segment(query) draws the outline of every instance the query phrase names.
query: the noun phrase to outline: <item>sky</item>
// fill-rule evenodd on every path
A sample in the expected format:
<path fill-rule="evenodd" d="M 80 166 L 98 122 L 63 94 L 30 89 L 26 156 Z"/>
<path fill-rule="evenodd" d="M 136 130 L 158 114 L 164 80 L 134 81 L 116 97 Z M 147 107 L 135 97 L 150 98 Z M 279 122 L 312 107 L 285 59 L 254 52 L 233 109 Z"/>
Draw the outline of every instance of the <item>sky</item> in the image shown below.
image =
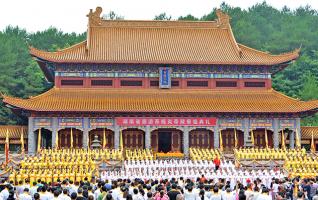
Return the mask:
<path fill-rule="evenodd" d="M 246 9 L 265 0 L 0 0 L 0 31 L 9 25 L 18 26 L 25 29 L 30 32 L 34 32 L 44 30 L 52 26 L 57 28 L 65 32 L 72 32 L 81 33 L 86 31 L 87 23 L 86 15 L 90 9 L 95 9 L 97 5 L 103 7 L 103 15 L 113 11 L 119 15 L 124 16 L 125 19 L 150 20 L 161 13 L 165 12 L 169 15 L 171 15 L 173 19 L 190 14 L 196 17 L 200 17 L 211 12 L 213 8 L 218 7 L 223 1 L 232 6 L 237 6 Z M 267 0 L 266 2 L 275 8 L 280 9 L 285 5 L 292 9 L 302 6 L 310 5 L 314 9 L 318 10 L 318 0 Z"/>

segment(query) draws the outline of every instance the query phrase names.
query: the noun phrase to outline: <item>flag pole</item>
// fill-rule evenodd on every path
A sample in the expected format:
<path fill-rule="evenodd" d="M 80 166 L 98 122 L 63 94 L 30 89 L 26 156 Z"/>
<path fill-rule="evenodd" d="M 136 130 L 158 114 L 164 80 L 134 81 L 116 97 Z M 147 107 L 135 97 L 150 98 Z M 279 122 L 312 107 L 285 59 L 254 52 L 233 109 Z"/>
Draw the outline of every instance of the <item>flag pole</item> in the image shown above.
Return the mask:
<path fill-rule="evenodd" d="M 123 149 L 123 139 L 122 130 L 120 133 L 120 147 L 122 151 Z"/>
<path fill-rule="evenodd" d="M 224 149 L 223 148 L 223 141 L 222 134 L 222 130 L 220 130 L 219 133 L 219 138 L 220 146 L 220 150 L 222 153 Z"/>
<path fill-rule="evenodd" d="M 106 147 L 106 138 L 105 127 L 103 130 L 103 149 L 107 148 Z"/>
<path fill-rule="evenodd" d="M 55 144 L 55 148 L 58 149 L 59 147 L 58 140 L 60 139 L 58 138 L 59 136 L 58 130 L 56 133 Z"/>
<path fill-rule="evenodd" d="M 300 149 L 301 147 L 299 139 L 299 137 L 297 129 L 296 129 L 295 133 L 296 131 L 296 149 Z"/>
<path fill-rule="evenodd" d="M 25 153 L 24 144 L 24 134 L 23 127 L 21 127 L 21 134 L 20 138 L 21 146 L 21 154 L 24 154 Z"/>
<path fill-rule="evenodd" d="M 282 129 L 281 141 L 282 139 L 281 143 L 282 145 L 282 149 L 285 150 L 286 150 L 285 139 L 284 129 L 283 131 Z"/>
<path fill-rule="evenodd" d="M 87 138 L 87 147 L 89 151 L 90 149 L 90 133 Z"/>
<path fill-rule="evenodd" d="M 38 133 L 38 140 L 37 149 L 37 153 L 40 153 L 41 149 L 41 128 L 39 128 Z"/>
<path fill-rule="evenodd" d="M 9 131 L 7 127 L 6 134 L 5 149 L 5 164 L 6 166 L 9 162 Z"/>
<path fill-rule="evenodd" d="M 71 127 L 71 131 L 70 135 L 71 133 L 70 137 L 70 141 L 71 145 L 70 143 L 71 150 L 73 147 L 73 132 Z"/>
<path fill-rule="evenodd" d="M 313 131 L 310 133 L 312 133 L 311 146 L 311 153 L 315 153 L 316 151 L 314 139 Z"/>
<path fill-rule="evenodd" d="M 268 140 L 267 129 L 265 127 L 265 141 L 266 149 L 268 149 Z"/>
<path fill-rule="evenodd" d="M 253 129 L 251 129 L 251 140 L 253 147 L 255 146 L 255 142 Z"/>
<path fill-rule="evenodd" d="M 235 148 L 237 149 L 238 148 L 238 144 L 237 135 L 236 128 L 234 128 L 234 132 L 235 136 L 234 134 L 235 138 Z"/>

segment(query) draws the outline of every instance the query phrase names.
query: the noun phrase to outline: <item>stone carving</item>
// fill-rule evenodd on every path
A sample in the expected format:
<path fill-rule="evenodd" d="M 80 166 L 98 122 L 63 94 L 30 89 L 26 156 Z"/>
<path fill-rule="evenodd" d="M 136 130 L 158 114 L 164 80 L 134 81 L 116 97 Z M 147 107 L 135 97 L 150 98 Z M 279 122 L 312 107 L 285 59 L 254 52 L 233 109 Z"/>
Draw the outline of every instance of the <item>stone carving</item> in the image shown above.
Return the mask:
<path fill-rule="evenodd" d="M 87 16 L 89 19 L 89 25 L 94 25 L 98 26 L 101 25 L 102 21 L 102 18 L 100 16 L 102 12 L 102 8 L 100 7 L 96 7 L 96 9 L 93 13 L 93 11 L 91 8 L 89 14 Z"/>

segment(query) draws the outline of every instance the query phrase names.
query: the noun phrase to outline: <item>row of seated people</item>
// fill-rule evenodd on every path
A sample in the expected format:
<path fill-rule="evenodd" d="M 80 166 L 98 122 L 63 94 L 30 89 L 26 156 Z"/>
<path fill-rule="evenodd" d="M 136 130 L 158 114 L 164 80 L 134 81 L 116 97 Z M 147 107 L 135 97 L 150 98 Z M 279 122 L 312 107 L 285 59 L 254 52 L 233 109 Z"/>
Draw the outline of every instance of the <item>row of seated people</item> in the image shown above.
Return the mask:
<path fill-rule="evenodd" d="M 69 169 L 80 167 L 87 168 L 91 168 L 95 166 L 95 162 L 93 159 L 85 158 L 82 159 L 77 157 L 78 158 L 72 158 L 60 159 L 54 158 L 56 159 L 45 158 L 45 159 L 37 157 L 28 157 L 20 162 L 21 168 L 24 169 L 47 169 L 66 168 L 71 168 Z"/>
<path fill-rule="evenodd" d="M 264 148 L 241 148 L 239 149 L 234 149 L 234 155 L 237 160 L 270 160 L 268 159 L 277 160 L 285 160 L 288 155 L 295 156 L 303 156 L 307 153 L 305 149 L 284 149 Z"/>
<path fill-rule="evenodd" d="M 76 182 L 84 181 L 86 178 L 89 179 L 94 175 L 98 175 L 95 170 L 95 172 L 90 168 L 88 169 L 54 169 L 53 171 L 49 169 L 36 169 L 24 170 L 22 169 L 18 171 L 13 171 L 9 176 L 9 180 L 14 182 L 17 183 L 23 182 L 27 180 L 31 183 L 35 182 L 40 179 L 48 183 L 51 183 L 56 182 L 59 180 L 63 180 L 67 179 Z"/>
<path fill-rule="evenodd" d="M 42 149 L 40 155 L 44 158 L 48 157 L 53 159 L 55 158 L 64 160 L 65 159 L 70 157 L 73 158 L 78 158 L 82 159 L 86 157 L 87 159 L 87 157 L 91 158 L 95 160 L 101 159 L 112 160 L 122 160 L 123 158 L 123 151 L 119 149 Z"/>
<path fill-rule="evenodd" d="M 61 150 L 49 150 L 45 149 L 37 156 L 26 156 L 20 163 L 22 169 L 58 169 L 64 168 L 62 169 L 85 168 L 95 168 L 95 161 L 94 154 L 90 154 L 90 150 L 86 150 L 82 149 L 80 151 L 76 149 L 68 150 L 65 149 Z"/>
<path fill-rule="evenodd" d="M 154 158 L 152 150 L 148 149 L 137 149 L 129 150 L 131 149 L 126 149 L 125 154 L 126 159 L 129 160 L 153 160 Z"/>
<path fill-rule="evenodd" d="M 193 160 L 213 160 L 217 157 L 220 158 L 221 154 L 219 150 L 217 149 L 204 149 L 194 148 L 190 148 L 189 151 L 190 159 Z"/>
<path fill-rule="evenodd" d="M 284 168 L 288 170 L 292 170 L 294 171 L 298 169 L 308 169 L 306 168 L 314 169 L 318 169 L 318 159 L 316 156 L 312 156 L 307 155 L 303 156 L 287 156 L 287 157 L 284 164 Z"/>
<path fill-rule="evenodd" d="M 290 169 L 289 172 L 289 177 L 299 177 L 303 179 L 304 178 L 316 178 L 318 173 L 318 170 L 313 168 L 304 168 L 300 167 L 296 169 Z"/>

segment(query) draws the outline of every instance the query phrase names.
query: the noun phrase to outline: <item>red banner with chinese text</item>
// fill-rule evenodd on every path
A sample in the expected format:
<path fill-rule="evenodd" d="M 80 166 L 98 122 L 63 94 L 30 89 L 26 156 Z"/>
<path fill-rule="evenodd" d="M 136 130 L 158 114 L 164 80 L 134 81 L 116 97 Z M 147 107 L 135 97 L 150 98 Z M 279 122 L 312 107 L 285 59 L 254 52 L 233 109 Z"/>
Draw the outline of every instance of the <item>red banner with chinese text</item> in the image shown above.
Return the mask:
<path fill-rule="evenodd" d="M 116 120 L 117 125 L 124 126 L 145 126 L 149 125 L 150 126 L 215 126 L 218 119 L 214 118 L 202 118 L 182 117 L 167 117 L 169 118 L 159 117 L 155 118 L 151 117 L 117 117 Z"/>

